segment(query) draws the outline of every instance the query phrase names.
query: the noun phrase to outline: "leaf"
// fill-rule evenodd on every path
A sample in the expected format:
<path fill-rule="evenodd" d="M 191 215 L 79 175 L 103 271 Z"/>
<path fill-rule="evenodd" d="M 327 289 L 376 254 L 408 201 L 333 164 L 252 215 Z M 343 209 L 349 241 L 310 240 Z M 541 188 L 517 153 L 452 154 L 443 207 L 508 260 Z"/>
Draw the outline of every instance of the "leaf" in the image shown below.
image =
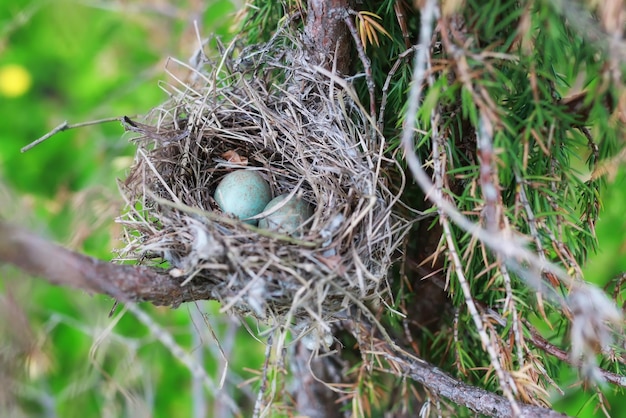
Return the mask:
<path fill-rule="evenodd" d="M 243 157 L 234 150 L 228 150 L 220 156 L 229 162 L 230 162 L 244 166 L 248 165 L 248 159 L 247 157 Z"/>

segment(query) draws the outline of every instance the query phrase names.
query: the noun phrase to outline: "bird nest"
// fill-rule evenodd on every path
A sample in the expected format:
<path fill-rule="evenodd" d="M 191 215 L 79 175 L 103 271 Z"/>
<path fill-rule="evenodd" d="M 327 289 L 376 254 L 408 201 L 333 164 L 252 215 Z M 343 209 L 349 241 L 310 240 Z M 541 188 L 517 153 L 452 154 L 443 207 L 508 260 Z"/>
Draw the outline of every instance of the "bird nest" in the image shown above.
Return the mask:
<path fill-rule="evenodd" d="M 133 141 L 137 144 L 136 160 L 122 188 L 128 207 L 120 219 L 126 230 L 127 245 L 122 257 L 165 269 L 184 286 L 194 280 L 194 286 L 205 285 L 226 311 L 252 316 L 275 324 L 324 325 L 342 315 L 346 308 L 381 299 L 388 290 L 387 276 L 410 223 L 396 211 L 405 178 L 394 159 L 385 156 L 386 143 L 345 80 L 309 63 L 300 43 L 288 36 L 276 36 L 272 43 L 224 53 L 219 63 L 203 58 L 202 65 L 191 70 L 190 81 L 169 85 L 170 100 L 154 110 L 143 124 L 126 119 L 127 130 L 140 133 Z M 269 183 L 273 197 L 284 194 L 308 203 L 313 213 L 294 234 L 256 226 L 221 211 L 215 200 L 215 189 L 224 176 L 235 170 L 255 170 Z"/>

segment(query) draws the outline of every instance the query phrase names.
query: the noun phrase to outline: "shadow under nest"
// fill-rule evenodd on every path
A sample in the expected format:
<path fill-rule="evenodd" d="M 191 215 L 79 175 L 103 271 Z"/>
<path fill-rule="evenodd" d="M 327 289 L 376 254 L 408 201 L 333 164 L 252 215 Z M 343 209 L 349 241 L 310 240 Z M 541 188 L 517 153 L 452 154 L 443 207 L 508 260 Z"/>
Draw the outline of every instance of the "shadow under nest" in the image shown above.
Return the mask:
<path fill-rule="evenodd" d="M 411 223 L 396 211 L 405 179 L 395 160 L 385 155 L 386 144 L 345 80 L 309 63 L 300 43 L 289 36 L 276 36 L 271 43 L 247 48 L 237 53 L 227 52 L 219 63 L 208 60 L 198 69 L 191 69 L 191 81 L 168 86 L 171 99 L 153 111 L 145 125 L 127 120 L 127 128 L 141 134 L 133 140 L 137 146 L 135 163 L 121 188 L 128 205 L 120 220 L 126 231 L 127 245 L 120 256 L 159 268 L 167 268 L 172 277 L 185 283 L 206 284 L 225 311 L 253 316 L 271 325 L 295 325 L 299 332 L 312 331 L 316 339 L 329 331 L 328 323 L 343 316 L 347 308 L 390 296 L 387 275 Z M 223 177 L 234 170 L 255 170 L 269 183 L 273 197 L 284 194 L 306 201 L 314 213 L 301 227 L 301 234 L 289 234 L 253 226 L 222 212 L 214 199 L 214 191 Z"/>

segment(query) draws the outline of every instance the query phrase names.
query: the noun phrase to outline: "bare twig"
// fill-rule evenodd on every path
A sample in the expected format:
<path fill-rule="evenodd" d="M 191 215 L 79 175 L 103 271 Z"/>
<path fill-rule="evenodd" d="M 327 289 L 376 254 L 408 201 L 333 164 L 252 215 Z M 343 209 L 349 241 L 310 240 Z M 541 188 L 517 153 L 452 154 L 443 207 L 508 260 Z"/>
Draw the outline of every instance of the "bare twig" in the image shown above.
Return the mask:
<path fill-rule="evenodd" d="M 401 1 L 398 0 L 394 2 L 394 11 L 399 25 L 401 29 L 403 39 L 406 47 L 408 50 L 411 46 L 409 31 L 405 14 L 405 8 L 408 6 Z"/>
<path fill-rule="evenodd" d="M 495 153 L 493 145 L 493 126 L 486 116 L 481 110 L 477 135 L 477 152 L 480 168 L 479 182 L 481 187 L 483 199 L 485 203 L 482 212 L 487 231 L 497 231 L 501 229 L 502 215 L 502 200 L 500 195 L 499 188 L 496 182 L 498 178 Z M 512 328 L 516 346 L 518 363 L 521 368 L 524 364 L 523 351 L 522 352 L 523 342 L 522 336 L 519 330 L 518 313 L 513 294 L 511 283 L 511 277 L 505 264 L 498 260 L 499 269 L 504 281 L 506 294 L 506 298 L 503 309 L 511 312 Z"/>
<path fill-rule="evenodd" d="M 431 364 L 422 361 L 418 361 L 395 354 L 386 353 L 384 358 L 398 366 L 386 371 L 400 376 L 409 378 L 429 388 L 432 393 L 446 398 L 459 405 L 463 405 L 475 412 L 492 417 L 503 418 L 509 418 L 514 415 L 515 411 L 508 400 L 503 397 L 479 388 L 468 385 L 453 378 Z M 568 416 L 553 410 L 537 406 L 519 404 L 519 414 L 527 418 L 563 418 Z"/>
<path fill-rule="evenodd" d="M 530 332 L 530 342 L 538 348 L 555 357 L 559 360 L 572 365 L 577 366 L 577 364 L 572 361 L 570 354 L 566 351 L 552 344 L 540 335 L 538 331 L 528 323 L 526 325 Z M 608 382 L 621 387 L 626 387 L 626 377 L 607 370 L 598 368 L 597 372 L 601 374 L 604 379 Z"/>
<path fill-rule="evenodd" d="M 265 415 L 260 413 L 268 408 L 265 397 L 268 386 L 268 373 L 270 369 L 270 365 L 271 355 L 273 344 L 273 340 L 272 335 L 270 335 L 266 344 L 265 357 L 264 355 L 265 361 L 263 367 L 260 383 L 260 386 L 258 390 L 257 397 L 254 407 L 253 413 L 252 417 L 257 418 Z"/>
<path fill-rule="evenodd" d="M 389 89 L 393 78 L 396 72 L 400 69 L 401 65 L 405 63 L 409 56 L 415 52 L 416 47 L 411 47 L 400 54 L 389 71 L 382 89 L 381 102 L 379 108 L 377 124 L 378 129 L 382 131 L 382 126 L 383 126 L 386 107 L 388 99 Z"/>
<path fill-rule="evenodd" d="M 207 416 L 208 406 L 206 397 L 203 388 L 205 376 L 198 374 L 194 374 L 191 383 L 192 411 L 191 416 L 194 418 L 203 418 Z M 196 364 L 204 364 L 205 360 L 205 352 L 203 348 L 202 335 L 196 324 L 203 316 L 199 309 L 192 309 L 190 312 L 191 321 L 190 322 L 189 329 L 192 340 L 192 345 L 195 349 L 190 356 Z M 210 327 L 210 323 L 206 325 Z"/>
<path fill-rule="evenodd" d="M 463 265 L 459 257 L 452 235 L 450 224 L 448 220 L 442 212 L 441 219 L 448 247 L 449 254 L 452 259 L 454 269 L 465 298 L 465 303 L 473 320 L 483 346 L 489 356 L 490 362 L 499 380 L 500 386 L 510 403 L 514 416 L 521 416 L 521 412 L 513 394 L 515 389 L 515 385 L 510 375 L 505 372 L 502 366 L 495 348 L 485 328 L 485 325 L 476 307 L 468 281 L 463 270 Z"/>
<path fill-rule="evenodd" d="M 366 82 L 369 94 L 369 108 L 371 119 L 376 120 L 375 84 L 372 75 L 371 63 L 365 52 L 363 44 L 362 44 L 356 28 L 348 13 L 345 15 L 344 21 L 350 32 L 354 40 L 358 54 L 363 66 L 365 72 Z"/>
<path fill-rule="evenodd" d="M 531 237 L 533 238 L 538 256 L 544 261 L 546 259 L 542 242 L 539 233 L 537 221 L 533 210 L 530 206 L 527 196 L 526 191 L 527 184 L 522 178 L 519 172 L 515 172 L 516 181 L 519 186 L 519 200 L 525 211 L 527 218 L 527 222 L 530 232 Z M 540 309 L 545 318 L 546 315 L 543 306 L 543 298 L 540 289 L 537 289 L 536 294 Z"/>
<path fill-rule="evenodd" d="M 524 365 L 524 359 L 523 350 L 524 342 L 523 335 L 520 329 L 520 321 L 519 316 L 513 294 L 512 287 L 512 281 L 506 265 L 502 264 L 500 268 L 504 281 L 507 298 L 504 304 L 504 311 L 511 311 L 510 319 L 512 326 L 513 335 L 515 340 L 516 353 L 517 357 L 518 365 L 521 369 Z"/>
<path fill-rule="evenodd" d="M 379 359 L 375 364 L 377 370 L 410 379 L 424 386 L 431 396 L 437 399 L 446 398 L 457 405 L 464 406 L 477 413 L 492 417 L 507 418 L 514 416 L 515 410 L 509 401 L 504 397 L 480 388 L 467 384 L 452 377 L 437 367 L 421 359 L 401 350 L 388 342 L 384 335 L 378 334 L 381 330 L 379 326 L 374 326 L 370 318 L 361 316 L 357 320 L 342 321 L 342 325 L 358 339 L 360 345 L 364 351 L 367 346 L 371 348 L 366 352 Z M 547 408 L 519 403 L 519 415 L 528 418 L 564 418 L 568 416 Z"/>
<path fill-rule="evenodd" d="M 126 308 L 142 323 L 150 330 L 151 334 L 157 338 L 161 344 L 169 350 L 179 361 L 183 363 L 192 374 L 193 378 L 203 383 L 208 392 L 219 398 L 221 402 L 225 403 L 231 411 L 237 414 L 240 413 L 240 409 L 233 399 L 224 392 L 222 387 L 218 387 L 208 374 L 205 368 L 201 362 L 182 348 L 174 339 L 170 333 L 159 325 L 135 303 L 127 303 Z"/>
<path fill-rule="evenodd" d="M 484 203 L 484 207 L 482 211 L 482 215 L 484 219 L 487 231 L 494 231 L 499 229 L 500 219 L 499 194 L 496 183 L 494 185 L 495 172 L 495 159 L 492 140 L 493 132 L 493 128 L 488 118 L 481 112 L 479 127 L 477 131 L 477 151 L 480 167 L 480 175 L 479 180 L 482 192 Z"/>
<path fill-rule="evenodd" d="M 111 122 L 118 121 L 122 121 L 122 117 L 113 117 L 111 118 L 106 118 L 98 120 L 83 122 L 71 125 L 70 125 L 65 121 L 40 138 L 32 142 L 21 149 L 22 154 L 43 142 L 58 133 L 68 130 L 88 126 L 101 124 Z"/>

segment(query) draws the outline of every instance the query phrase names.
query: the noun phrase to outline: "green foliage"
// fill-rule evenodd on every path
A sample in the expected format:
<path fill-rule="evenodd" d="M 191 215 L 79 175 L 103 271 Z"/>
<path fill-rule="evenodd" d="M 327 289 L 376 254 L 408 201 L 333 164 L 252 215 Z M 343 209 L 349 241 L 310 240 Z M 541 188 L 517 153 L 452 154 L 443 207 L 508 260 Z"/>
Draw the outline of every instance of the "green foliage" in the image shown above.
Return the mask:
<path fill-rule="evenodd" d="M 463 25 L 446 40 L 439 31 L 432 50 L 432 66 L 418 114 L 417 151 L 422 161 L 432 165 L 433 113 L 441 116 L 436 125 L 446 159 L 444 192 L 464 214 L 480 223 L 483 200 L 475 142 L 481 114 L 492 112 L 498 185 L 507 224 L 521 234 L 531 236 L 531 246 L 573 273 L 580 267 L 586 279 L 603 287 L 626 269 L 624 242 L 626 194 L 624 171 L 591 177 L 623 147 L 623 128 L 612 112 L 622 93 L 606 70 L 610 52 L 587 38 L 583 29 L 571 26 L 550 2 L 507 0 L 467 0 L 458 11 Z M 193 2 L 173 6 L 175 18 L 133 0 L 128 9 L 99 9 L 74 1 L 21 0 L 0 5 L 0 71 L 13 64 L 23 69 L 32 82 L 19 96 L 0 96 L 0 180 L 17 193 L 20 207 L 29 207 L 33 215 L 8 212 L 0 201 L 0 215 L 28 224 L 45 225 L 45 233 L 89 254 L 108 259 L 117 233 L 111 221 L 121 200 L 116 197 L 116 178 L 123 178 L 134 149 L 120 137 L 123 131 L 117 123 L 65 132 L 22 155 L 19 149 L 67 119 L 72 123 L 107 117 L 144 113 L 165 99 L 156 82 L 167 78 L 163 70 L 168 54 L 184 61 L 198 47 L 195 32 L 187 22 Z M 144 406 L 152 417 L 190 416 L 193 399 L 189 374 L 153 334 L 131 315 L 124 316 L 101 342 L 102 330 L 114 320 L 107 318 L 112 301 L 29 281 L 15 285 L 16 271 L 1 267 L 2 290 L 20 300 L 38 346 L 19 360 L 23 389 L 20 398 L 22 410 L 32 417 L 46 414 L 44 397 L 54 397 L 53 411 L 59 416 L 131 415 Z M 379 31 L 378 42 L 366 45 L 379 107 L 384 97 L 386 109 L 381 121 L 391 154 L 397 151 L 414 60 L 405 43 L 417 43 L 421 18 L 408 2 L 366 0 L 357 4 L 359 12 L 375 13 L 385 33 Z M 443 320 L 436 330 L 423 329 L 416 340 L 421 355 L 462 380 L 497 392 L 499 385 L 475 329 L 455 272 L 446 278 L 452 307 L 442 311 Z M 505 316 L 504 325 L 495 324 L 492 331 L 503 342 L 512 340 L 513 327 L 509 311 L 500 312 L 507 294 L 505 278 L 494 266 L 499 262 L 466 233 L 454 228 L 452 241 L 460 255 L 475 300 Z M 552 303 L 541 305 L 522 279 L 512 274 L 512 298 L 519 313 L 550 342 L 567 350 L 568 322 Z M 597 416 L 598 393 L 581 388 L 577 372 L 549 355 L 533 350 L 543 361 L 547 374 L 567 390 L 564 397 L 552 396 L 557 409 L 579 416 Z M 304 10 L 305 5 L 295 0 L 280 2 L 254 0 L 240 23 L 243 44 L 267 41 L 288 15 Z M 186 348 L 198 351 L 190 331 L 204 325 L 191 323 L 189 310 L 168 311 L 143 307 Z M 245 334 L 236 334 L 229 368 L 249 379 L 243 368 L 258 369 L 263 361 L 262 347 Z M 200 31 L 231 38 L 232 2 L 219 0 L 206 5 L 201 14 Z M 397 388 L 398 383 L 382 373 L 370 381 L 358 380 L 357 395 L 373 413 L 383 414 L 382 392 Z M 228 333 L 229 323 L 217 320 L 218 306 L 200 306 L 208 312 L 219 336 Z M 617 392 L 604 388 L 615 417 L 624 412 Z M 406 191 L 405 199 L 414 206 L 423 206 L 424 195 L 414 187 Z M 581 90 L 584 112 L 574 112 L 567 104 L 567 98 Z M 364 104 L 370 101 L 364 76 L 353 79 Z M 215 352 L 202 362 L 211 376 L 219 376 Z M 418 303 L 420 297 L 403 289 L 395 303 Z M 624 365 L 604 359 L 600 366 L 624 375 Z M 389 319 L 397 336 L 403 332 L 398 318 Z M 238 392 L 233 397 L 245 407 L 250 400 Z M 355 59 L 355 73 L 364 71 L 364 65 Z M 400 3 L 406 32 L 397 18 Z M 521 366 L 507 356 L 508 367 Z M 513 359 L 512 349 L 502 346 L 502 350 Z M 303 20 L 295 20 L 292 25 L 302 29 Z M 146 405 L 133 404 L 132 398 L 144 400 Z M 529 328 L 521 329 L 526 339 L 530 338 Z M 537 383 L 551 386 L 542 376 Z"/>
<path fill-rule="evenodd" d="M 612 195 L 621 189 L 596 172 L 622 148 L 623 128 L 613 113 L 622 91 L 608 71 L 611 55 L 601 46 L 586 37 L 585 30 L 573 26 L 551 2 L 507 0 L 465 1 L 445 28 L 440 21 L 431 52 L 433 57 L 418 114 L 417 152 L 426 166 L 433 168 L 432 141 L 439 140 L 445 160 L 444 193 L 449 196 L 460 211 L 481 224 L 484 204 L 476 142 L 481 116 L 488 115 L 494 131 L 493 138 L 496 178 L 504 224 L 513 230 L 528 237 L 530 246 L 574 275 L 598 258 L 597 223 L 603 206 L 610 203 L 619 212 L 624 204 Z M 363 45 L 370 62 L 356 62 L 355 72 L 363 71 L 353 82 L 364 104 L 370 101 L 364 74 L 370 66 L 376 94 L 386 111 L 379 115 L 391 154 L 397 150 L 412 73 L 412 55 L 404 41 L 416 44 L 420 21 L 419 13 L 404 2 L 387 0 L 359 2 L 357 12 L 374 13 L 382 28 L 376 42 Z M 472 236 L 453 227 L 452 245 L 462 258 L 464 275 L 468 278 L 473 299 L 503 315 L 505 323 L 490 330 L 499 336 L 505 368 L 522 367 L 509 344 L 515 331 L 510 306 L 503 306 L 508 297 L 514 302 L 517 314 L 539 328 L 556 347 L 567 341 L 568 321 L 553 302 L 537 299 L 533 288 L 513 271 L 506 279 L 497 259 L 488 254 Z M 497 392 L 499 383 L 494 372 L 486 373 L 490 361 L 475 330 L 458 277 L 453 271 L 446 277 L 453 310 L 438 330 L 422 332 L 420 347 L 425 357 L 464 380 Z M 249 15 L 252 24 L 244 27 L 247 40 L 266 39 L 254 28 L 278 24 L 277 6 L 258 0 L 253 7 L 259 9 Z M 614 261 L 624 258 L 612 252 L 601 274 L 587 274 L 588 279 L 602 285 L 621 271 Z M 570 368 L 545 355 L 542 367 L 555 379 Z M 398 285 L 397 305 L 417 303 L 420 299 Z M 423 195 L 409 187 L 405 197 L 412 206 L 423 207 Z M 453 267 L 444 254 L 451 249 L 445 244 L 441 249 L 445 270 Z M 588 398 L 591 405 L 598 401 L 593 390 L 587 394 L 567 395 Z M 541 376 L 536 378 L 537 385 L 550 388 L 552 382 Z M 613 248 L 619 248 L 624 239 L 613 232 Z M 529 329 L 521 325 L 521 333 L 529 340 Z M 555 290 L 566 295 L 568 290 L 557 284 Z M 438 138 L 434 138 L 433 123 L 437 122 Z M 412 252 L 416 243 L 409 243 Z"/>
<path fill-rule="evenodd" d="M 484 207 L 476 145 L 480 114 L 488 114 L 494 127 L 493 144 L 496 159 L 497 181 L 507 226 L 529 237 L 531 246 L 574 275 L 590 259 L 593 266 L 598 246 L 596 226 L 603 203 L 624 207 L 612 193 L 623 195 L 617 182 L 609 184 L 604 177 L 593 177 L 598 169 L 623 146 L 623 127 L 612 113 L 622 91 L 618 80 L 612 80 L 607 70 L 611 57 L 599 44 L 588 39 L 584 30 L 572 26 L 550 2 L 495 0 L 490 2 L 468 1 L 457 11 L 461 16 L 452 18 L 453 26 L 449 31 L 440 21 L 431 52 L 433 59 L 418 115 L 417 152 L 427 167 L 432 167 L 433 115 L 437 115 L 439 140 L 445 156 L 444 193 L 449 196 L 460 211 L 479 223 L 485 222 L 481 214 Z M 406 50 L 393 1 L 364 2 L 363 8 L 377 13 L 390 38 L 381 37 L 381 46 L 371 45 L 367 50 L 377 91 L 388 95 L 383 127 L 392 151 L 397 149 L 402 122 L 411 75 L 412 55 L 402 54 Z M 465 380 L 498 391 L 499 383 L 494 373 L 484 374 L 490 362 L 473 325 L 458 278 L 452 271 L 447 287 L 457 318 L 448 318 L 455 332 L 445 326 L 433 335 L 425 334 L 422 348 L 429 359 Z M 461 257 L 474 299 L 496 310 L 502 309 L 508 293 L 496 258 L 486 255 L 479 243 L 466 232 L 454 229 L 453 244 Z M 552 311 L 551 307 L 537 301 L 534 292 L 525 281 L 512 274 L 511 295 L 520 316 L 526 318 Z M 562 314 L 548 315 L 554 331 L 549 339 L 559 347 L 566 340 L 567 322 Z M 608 262 L 608 269 L 588 279 L 602 285 L 621 271 L 616 262 Z M 419 14 L 407 9 L 406 17 L 413 43 L 417 42 Z M 503 326 L 495 328 L 503 342 L 513 337 L 511 317 Z M 556 376 L 559 367 L 554 358 L 545 358 L 545 367 Z M 583 89 L 577 108 L 572 108 L 567 100 Z M 421 199 L 409 190 L 410 202 L 419 208 Z M 362 100 L 367 101 L 366 85 L 358 85 Z M 624 238 L 614 234 L 614 246 Z M 608 258 L 619 261 L 622 257 L 613 253 Z M 567 289 L 557 288 L 559 292 L 567 293 Z M 503 345 L 503 352 L 513 354 Z"/>
<path fill-rule="evenodd" d="M 144 114 L 167 98 L 158 86 L 158 80 L 167 80 L 164 63 L 169 55 L 184 61 L 199 47 L 190 16 L 200 17 L 198 24 L 202 36 L 213 32 L 228 43 L 234 10 L 230 0 L 213 1 L 200 11 L 193 10 L 191 2 L 165 9 L 143 2 L 110 3 L 103 9 L 89 2 L 23 0 L 0 3 L 0 75 L 0 173 L 0 216 L 88 254 L 104 259 L 112 259 L 111 249 L 119 245 L 119 231 L 113 221 L 123 203 L 116 186 L 117 179 L 124 178 L 134 152 L 118 122 L 62 132 L 22 155 L 20 149 L 66 120 L 71 124 L 115 116 Z M 0 416 L 16 416 L 18 410 L 27 416 L 151 416 L 156 417 L 191 416 L 194 399 L 191 374 L 170 351 L 135 317 L 127 313 L 120 319 L 107 317 L 114 303 L 108 298 L 52 286 L 39 279 L 29 279 L 13 269 L 0 265 L 1 312 L 0 339 L 2 378 L 9 377 L 5 362 L 9 360 L 17 388 L 17 411 L 0 406 Z M 191 335 L 207 328 L 207 324 L 191 322 L 190 311 L 202 310 L 220 338 L 232 328 L 215 304 L 200 304 L 176 310 L 141 307 L 188 352 L 205 354 L 200 361 L 212 378 L 219 380 L 222 364 L 214 339 L 205 336 L 201 341 L 192 341 Z M 263 361 L 263 348 L 244 331 L 236 333 L 229 357 L 232 378 L 240 381 L 251 376 L 243 368 L 258 369 Z M 6 319 L 25 314 L 27 321 L 14 330 Z M 231 394 L 243 408 L 248 400 L 241 392 Z M 5 69 L 20 68 L 8 81 Z M 6 298 L 17 300 L 17 309 L 10 309 Z M 2 396 L 11 388 L 3 381 Z M 27 81 L 24 85 L 18 76 L 26 74 Z M 16 353 L 14 358 L 6 358 L 4 354 Z M 5 184 L 13 193 L 4 194 Z M 19 86 L 18 94 L 8 93 Z M 210 408 L 215 398 L 208 398 Z"/>
<path fill-rule="evenodd" d="M 302 10 L 303 5 L 297 0 L 290 0 L 286 1 L 254 1 L 249 4 L 241 23 L 241 32 L 245 33 L 246 44 L 254 44 L 268 41 L 274 33 L 280 22 L 284 20 L 285 16 L 291 15 L 297 10 Z"/>

